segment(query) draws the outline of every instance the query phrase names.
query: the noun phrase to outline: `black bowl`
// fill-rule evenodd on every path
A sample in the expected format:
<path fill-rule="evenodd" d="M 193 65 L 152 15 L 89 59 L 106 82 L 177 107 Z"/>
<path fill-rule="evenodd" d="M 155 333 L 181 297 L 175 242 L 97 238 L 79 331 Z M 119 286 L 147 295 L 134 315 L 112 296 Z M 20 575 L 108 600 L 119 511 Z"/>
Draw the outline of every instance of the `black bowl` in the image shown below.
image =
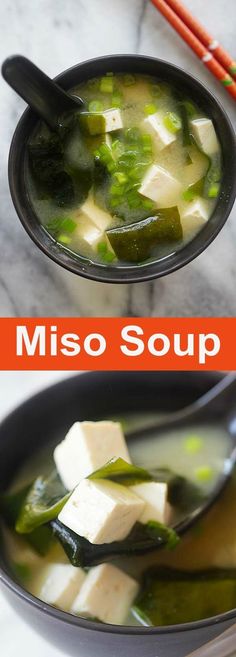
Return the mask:
<path fill-rule="evenodd" d="M 88 373 L 74 377 L 53 386 L 28 400 L 9 415 L 0 426 L 0 483 L 2 491 L 9 485 L 16 472 L 30 455 L 49 442 L 59 440 L 65 433 L 71 423 L 79 419 L 93 419 L 111 414 L 122 414 L 129 411 L 156 411 L 167 412 L 176 410 L 193 401 L 218 381 L 221 375 L 214 373 L 167 373 L 145 372 L 107 373 Z M 236 621 L 236 610 L 200 622 L 157 628 L 131 627 L 104 625 L 78 618 L 52 607 L 37 599 L 27 592 L 13 579 L 4 550 L 4 544 L 0 544 L 0 578 L 4 585 L 5 594 L 16 611 L 44 636 L 67 654 L 75 656 L 92 657 L 96 653 L 97 657 L 144 657 L 182 657 L 217 636 Z"/>
<path fill-rule="evenodd" d="M 150 75 L 168 81 L 198 103 L 206 114 L 210 116 L 214 122 L 221 145 L 223 157 L 223 171 L 222 190 L 214 211 L 210 219 L 194 239 L 181 249 L 160 260 L 144 264 L 134 265 L 110 266 L 91 262 L 80 256 L 76 256 L 53 241 L 40 224 L 30 202 L 25 182 L 25 176 L 27 157 L 27 141 L 38 120 L 34 112 L 27 108 L 17 126 L 11 145 L 9 160 L 9 179 L 11 194 L 16 210 L 23 225 L 30 236 L 42 251 L 53 260 L 67 269 L 86 278 L 109 283 L 127 283 L 138 282 L 157 278 L 168 274 L 182 267 L 199 255 L 215 238 L 224 224 L 231 210 L 236 194 L 236 161 L 235 134 L 228 118 L 223 108 L 214 96 L 197 80 L 183 70 L 169 63 L 154 58 L 137 55 L 115 55 L 98 58 L 81 63 L 60 74 L 56 79 L 63 89 L 67 90 L 91 77 L 103 75 L 106 71 L 123 72 L 133 72 Z"/>

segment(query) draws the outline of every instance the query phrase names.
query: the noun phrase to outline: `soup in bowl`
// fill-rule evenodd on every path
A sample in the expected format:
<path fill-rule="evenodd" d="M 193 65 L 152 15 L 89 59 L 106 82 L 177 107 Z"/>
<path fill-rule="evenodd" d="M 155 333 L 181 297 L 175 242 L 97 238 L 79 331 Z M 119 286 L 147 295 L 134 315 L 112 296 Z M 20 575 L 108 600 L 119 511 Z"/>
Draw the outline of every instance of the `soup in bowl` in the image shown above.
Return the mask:
<path fill-rule="evenodd" d="M 235 152 L 233 131 L 221 107 L 203 86 L 186 73 L 171 65 L 148 57 L 132 56 L 114 56 L 86 62 L 60 76 L 58 82 L 83 101 L 82 109 L 61 118 L 59 130 L 55 133 L 44 124 L 37 121 L 31 111 L 25 113 L 16 131 L 10 155 L 10 182 L 13 198 L 21 219 L 33 238 L 51 257 L 71 270 L 94 279 L 112 282 L 131 282 L 161 276 L 182 266 L 204 249 L 220 230 L 229 213 L 235 194 Z M 20 157 L 22 169 L 17 171 Z"/>
<path fill-rule="evenodd" d="M 161 413 L 175 410 L 195 399 L 216 381 L 216 375 L 136 373 L 82 375 L 57 385 L 35 397 L 14 412 L 2 425 L 0 445 L 6 466 L 1 474 L 2 549 L 1 554 L 2 577 L 7 586 L 6 592 L 21 614 L 27 614 L 43 633 L 60 645 L 63 634 L 67 652 L 76 655 L 78 640 L 83 647 L 83 654 L 94 654 L 94 641 L 98 641 L 98 656 L 113 649 L 123 655 L 131 651 L 141 654 L 182 655 L 214 637 L 233 623 L 236 603 L 235 531 L 231 518 L 235 512 L 236 497 L 234 476 L 222 496 L 208 512 L 184 534 L 177 530 L 186 504 L 198 505 L 202 495 L 208 495 L 221 468 L 229 447 L 229 435 L 217 426 L 207 424 L 185 428 L 181 435 L 164 436 L 155 441 L 155 433 L 146 442 L 129 440 L 129 431 L 135 427 L 153 423 Z M 35 437 L 32 445 L 32 427 Z"/>

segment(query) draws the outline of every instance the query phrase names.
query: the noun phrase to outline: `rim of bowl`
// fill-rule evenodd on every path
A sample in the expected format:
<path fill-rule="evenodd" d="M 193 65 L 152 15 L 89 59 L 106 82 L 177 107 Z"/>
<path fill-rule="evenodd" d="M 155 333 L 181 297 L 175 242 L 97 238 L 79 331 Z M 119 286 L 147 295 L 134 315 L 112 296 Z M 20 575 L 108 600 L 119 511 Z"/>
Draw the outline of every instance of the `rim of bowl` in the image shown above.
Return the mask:
<path fill-rule="evenodd" d="M 84 81 L 93 75 L 91 69 L 86 76 L 86 69 L 98 66 L 112 68 L 120 63 L 120 72 L 130 61 L 130 71 L 135 64 L 145 62 L 150 65 L 158 65 L 175 75 L 195 91 L 199 92 L 201 105 L 201 98 L 215 107 L 223 119 L 225 127 L 232 142 L 231 163 L 231 170 L 224 182 L 224 167 L 222 185 L 226 182 L 227 194 L 224 202 L 224 190 L 222 190 L 210 219 L 194 238 L 183 247 L 161 259 L 146 263 L 126 266 L 122 265 L 115 267 L 89 260 L 80 255 L 76 255 L 60 246 L 48 235 L 42 226 L 31 204 L 27 191 L 24 175 L 20 167 L 21 179 L 16 172 L 16 157 L 20 157 L 25 164 L 26 143 L 21 141 L 21 131 L 29 124 L 28 137 L 37 122 L 37 115 L 28 107 L 24 111 L 16 127 L 12 140 L 9 153 L 8 174 L 11 196 L 18 216 L 27 233 L 38 247 L 46 255 L 54 262 L 73 273 L 94 281 L 110 283 L 128 283 L 143 282 L 165 276 L 181 268 L 200 255 L 211 243 L 216 238 L 226 221 L 233 206 L 236 194 L 236 136 L 230 120 L 223 107 L 214 94 L 209 91 L 199 79 L 193 76 L 180 67 L 161 59 L 144 55 L 126 54 L 115 54 L 95 58 L 83 61 L 65 70 L 54 78 L 64 89 L 68 89 L 67 78 L 74 73 L 85 70 Z M 218 210 L 220 216 L 216 222 L 212 222 Z M 223 158 L 225 153 L 224 148 L 224 143 L 220 140 Z M 34 219 L 35 225 L 31 225 L 30 219 Z M 223 207 L 218 207 L 221 202 Z"/>
<path fill-rule="evenodd" d="M 14 580 L 6 571 L 0 553 L 0 582 L 25 602 L 43 613 L 67 624 L 76 626 L 88 630 L 123 635 L 154 635 L 176 633 L 199 629 L 215 625 L 232 620 L 236 619 L 236 608 L 224 613 L 198 621 L 172 625 L 152 627 L 153 626 L 126 626 L 103 623 L 103 624 L 80 617 L 74 616 L 68 612 L 56 608 L 46 603 L 30 593 Z M 84 372 L 62 380 L 46 387 L 32 395 L 17 406 L 1 420 L 0 426 L 18 411 L 18 409 L 31 403 L 34 398 L 39 397 L 43 394 L 58 386 L 65 385 L 72 379 L 79 379 L 82 375 L 89 376 L 89 372 Z M 217 373 L 222 377 L 222 372 Z"/>

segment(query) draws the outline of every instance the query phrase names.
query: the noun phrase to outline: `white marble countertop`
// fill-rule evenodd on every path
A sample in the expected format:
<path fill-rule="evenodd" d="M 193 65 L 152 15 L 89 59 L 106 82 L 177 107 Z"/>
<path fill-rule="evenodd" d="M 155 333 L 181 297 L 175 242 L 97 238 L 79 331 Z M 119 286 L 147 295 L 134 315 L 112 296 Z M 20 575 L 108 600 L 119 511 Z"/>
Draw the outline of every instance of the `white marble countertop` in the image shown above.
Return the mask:
<path fill-rule="evenodd" d="M 55 649 L 22 621 L 9 605 L 4 596 L 0 587 L 0 625 L 1 647 L 1 654 L 5 657 L 16 657 L 16 652 L 19 657 L 46 657 L 61 657 L 61 652 Z M 0 400 L 0 420 L 17 405 L 27 398 L 41 389 L 71 374 L 67 372 L 27 372 L 22 373 L 18 372 L 0 372 L 0 387 L 1 391 Z"/>
<path fill-rule="evenodd" d="M 67 272 L 44 256 L 30 240 L 17 218 L 9 196 L 6 171 L 9 146 L 15 125 L 25 105 L 1 79 L 1 115 L 0 129 L 1 155 L 0 192 L 1 249 L 0 270 L 0 314 L 13 316 L 35 315 L 54 316 L 67 315 L 149 315 L 157 316 L 218 315 L 236 315 L 236 297 L 235 293 L 236 265 L 235 251 L 236 237 L 235 209 L 220 235 L 205 253 L 187 267 L 167 277 L 152 283 L 112 286 L 87 281 Z M 22 53 L 30 58 L 52 76 L 82 60 L 109 53 L 142 53 L 167 59 L 189 70 L 217 94 L 231 117 L 235 122 L 235 105 L 225 92 L 161 16 L 148 0 L 72 0 L 53 2 L 42 0 L 30 3 L 26 0 L 2 0 L 0 10 L 1 39 L 0 44 L 0 60 L 13 53 Z M 235 0 L 228 0 L 226 12 L 224 0 L 185 0 L 188 6 L 229 50 L 235 56 Z"/>

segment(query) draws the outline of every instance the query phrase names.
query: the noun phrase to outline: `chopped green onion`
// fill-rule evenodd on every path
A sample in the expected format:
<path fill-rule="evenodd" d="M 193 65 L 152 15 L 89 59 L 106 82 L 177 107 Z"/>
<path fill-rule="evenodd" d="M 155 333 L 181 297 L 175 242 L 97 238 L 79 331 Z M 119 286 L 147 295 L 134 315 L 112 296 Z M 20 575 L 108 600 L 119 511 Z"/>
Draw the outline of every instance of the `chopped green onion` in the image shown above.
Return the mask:
<path fill-rule="evenodd" d="M 102 102 L 98 100 L 91 100 L 88 106 L 89 112 L 102 112 L 104 108 L 104 106 Z"/>
<path fill-rule="evenodd" d="M 108 245 L 105 241 L 102 241 L 98 243 L 97 247 L 97 251 L 100 256 L 101 256 L 102 260 L 108 263 L 113 261 L 114 260 L 116 256 L 115 255 L 112 251 L 109 250 Z"/>
<path fill-rule="evenodd" d="M 62 244 L 69 245 L 71 242 L 71 238 L 70 236 L 63 233 L 58 236 L 58 241 L 62 243 Z"/>
<path fill-rule="evenodd" d="M 146 162 L 145 164 L 141 163 L 139 163 L 129 171 L 129 178 L 131 178 L 133 180 L 139 180 L 142 178 L 144 171 L 144 167 L 146 170 Z"/>
<path fill-rule="evenodd" d="M 57 237 L 58 233 L 72 233 L 75 229 L 77 227 L 77 223 L 75 221 L 68 217 L 56 217 L 52 219 L 51 219 L 45 227 L 54 237 Z"/>
<path fill-rule="evenodd" d="M 144 110 L 144 111 L 146 115 L 150 115 L 156 113 L 157 109 L 156 105 L 152 103 L 145 105 Z"/>
<path fill-rule="evenodd" d="M 202 438 L 196 435 L 189 435 L 184 442 L 184 447 L 186 452 L 190 454 L 195 454 L 199 452 L 203 448 L 204 442 Z"/>
<path fill-rule="evenodd" d="M 214 474 L 213 468 L 209 466 L 200 466 L 202 467 L 198 467 L 195 471 L 195 475 L 198 480 L 204 483 L 206 483 L 210 481 L 213 478 Z"/>
<path fill-rule="evenodd" d="M 125 86 L 131 86 L 135 84 L 136 80 L 135 76 L 131 74 L 125 74 L 123 78 L 123 82 Z"/>
<path fill-rule="evenodd" d="M 120 171 L 118 171 L 114 173 L 114 177 L 115 177 L 119 184 L 124 184 L 126 183 L 128 179 L 126 174 Z"/>
<path fill-rule="evenodd" d="M 211 198 L 216 198 L 218 196 L 220 189 L 220 185 L 219 183 L 215 183 L 210 186 L 208 192 L 208 197 Z"/>
<path fill-rule="evenodd" d="M 105 76 L 107 77 L 102 77 L 100 84 L 100 91 L 103 93 L 113 93 L 114 86 L 113 81 L 113 77 L 111 76 Z"/>
<path fill-rule="evenodd" d="M 113 262 L 116 257 L 115 254 L 110 251 L 106 251 L 108 252 L 104 254 L 103 259 L 105 262 L 110 263 L 108 262 Z"/>
<path fill-rule="evenodd" d="M 174 133 L 178 132 L 181 129 L 182 123 L 180 118 L 176 113 L 172 112 L 168 112 L 164 118 L 163 122 L 165 126 L 169 132 Z"/>
<path fill-rule="evenodd" d="M 114 196 L 122 196 L 124 193 L 124 186 L 120 185 L 116 185 L 115 184 L 111 185 L 110 191 L 113 197 Z"/>
<path fill-rule="evenodd" d="M 121 94 L 117 93 L 114 93 L 112 97 L 112 107 L 117 108 L 122 108 L 123 102 L 122 103 L 122 98 Z"/>
<path fill-rule="evenodd" d="M 72 233 L 75 229 L 77 227 L 77 223 L 73 220 L 70 218 L 63 217 L 61 222 L 60 229 L 68 233 Z"/>
<path fill-rule="evenodd" d="M 142 149 L 144 153 L 151 153 L 152 151 L 152 140 L 150 135 L 148 134 L 143 134 L 141 137 L 142 145 Z"/>
<path fill-rule="evenodd" d="M 102 241 L 97 244 L 97 251 L 100 255 L 104 255 L 107 251 L 108 247 L 106 242 L 104 241 Z"/>

